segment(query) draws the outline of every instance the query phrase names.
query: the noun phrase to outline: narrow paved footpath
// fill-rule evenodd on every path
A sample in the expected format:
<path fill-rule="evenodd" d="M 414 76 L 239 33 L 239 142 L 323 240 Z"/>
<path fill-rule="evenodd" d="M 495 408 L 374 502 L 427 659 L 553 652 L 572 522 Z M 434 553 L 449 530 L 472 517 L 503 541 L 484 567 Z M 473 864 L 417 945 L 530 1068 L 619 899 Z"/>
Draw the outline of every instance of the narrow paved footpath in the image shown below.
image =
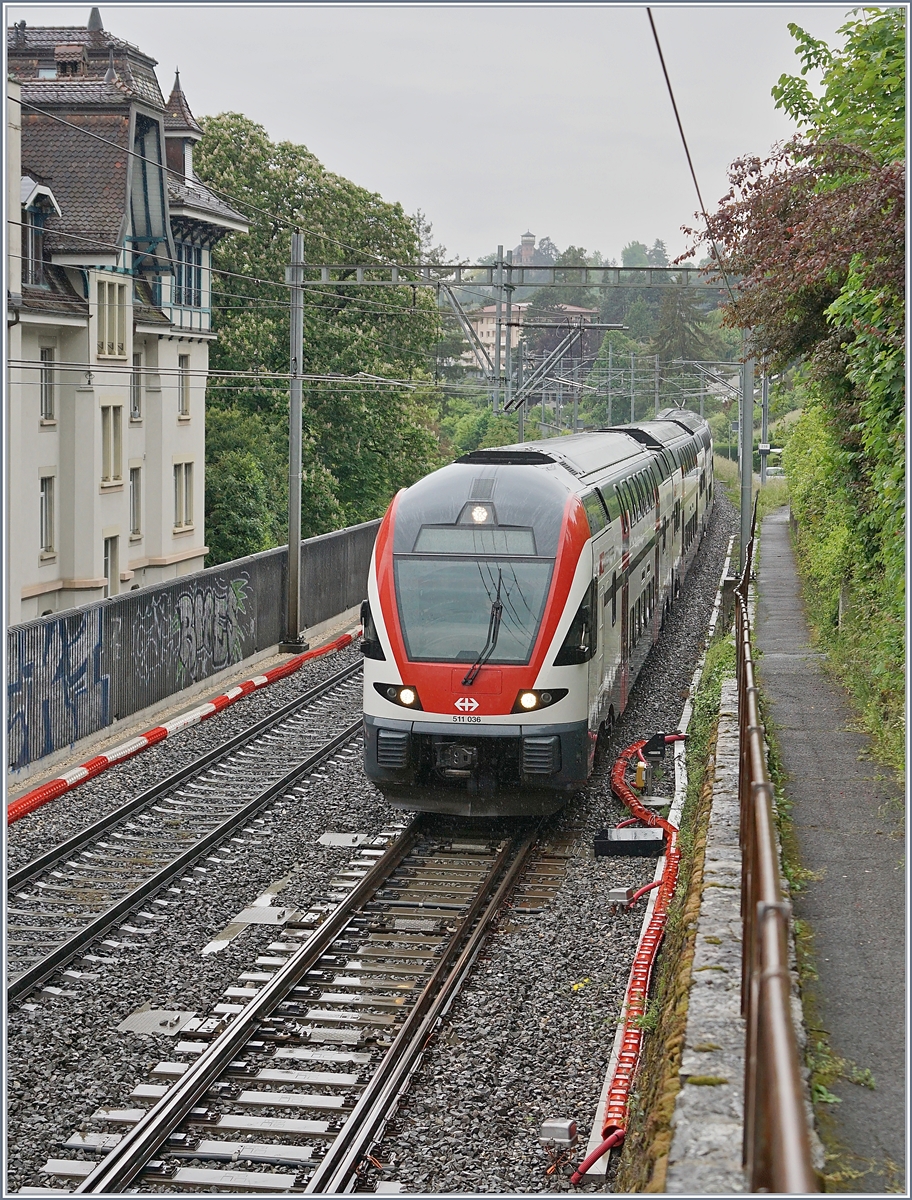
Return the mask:
<path fill-rule="evenodd" d="M 791 544 L 787 508 L 765 517 L 761 535 L 756 626 L 762 685 L 782 757 L 798 852 L 811 880 L 793 897 L 795 916 L 810 926 L 817 982 L 812 984 L 811 1011 L 828 1033 L 832 1052 L 860 1071 L 870 1070 L 876 1083 L 873 1089 L 840 1078 L 829 1088 L 842 1102 L 826 1106 L 821 1129 L 828 1151 L 827 1171 L 841 1177 L 830 1185 L 839 1191 L 884 1192 L 904 1191 L 905 1064 L 905 875 L 900 814 L 902 791 L 874 761 L 860 756 L 869 748 L 867 736 L 851 731 L 854 716 L 845 693 L 823 668 L 823 656 L 811 647 Z"/>

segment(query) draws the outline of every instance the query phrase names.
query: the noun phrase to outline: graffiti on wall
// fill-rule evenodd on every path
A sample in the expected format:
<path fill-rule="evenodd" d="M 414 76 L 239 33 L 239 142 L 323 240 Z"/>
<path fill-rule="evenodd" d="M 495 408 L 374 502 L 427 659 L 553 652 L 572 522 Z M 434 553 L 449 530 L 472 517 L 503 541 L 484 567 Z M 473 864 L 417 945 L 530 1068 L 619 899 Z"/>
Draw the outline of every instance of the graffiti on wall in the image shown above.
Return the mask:
<path fill-rule="evenodd" d="M 110 679 L 103 669 L 104 631 L 104 607 L 68 613 L 51 622 L 11 630 L 9 642 L 8 709 L 9 763 L 12 768 L 19 768 L 106 725 L 109 721 L 110 703 Z"/>
<path fill-rule="evenodd" d="M 276 549 L 152 587 L 122 594 L 84 608 L 42 618 L 8 629 L 8 709 L 9 765 L 15 770 L 146 708 L 280 640 L 284 621 L 285 550 Z M 345 611 L 363 597 L 377 521 L 308 540 L 303 544 L 304 580 L 302 600 L 309 624 Z"/>
<path fill-rule="evenodd" d="M 250 579 L 247 573 L 227 582 L 223 580 L 202 582 L 178 595 L 171 621 L 172 635 L 176 638 L 175 653 L 178 687 L 184 687 L 238 662 L 244 657 L 246 640 L 253 633 L 253 615 L 249 610 Z"/>

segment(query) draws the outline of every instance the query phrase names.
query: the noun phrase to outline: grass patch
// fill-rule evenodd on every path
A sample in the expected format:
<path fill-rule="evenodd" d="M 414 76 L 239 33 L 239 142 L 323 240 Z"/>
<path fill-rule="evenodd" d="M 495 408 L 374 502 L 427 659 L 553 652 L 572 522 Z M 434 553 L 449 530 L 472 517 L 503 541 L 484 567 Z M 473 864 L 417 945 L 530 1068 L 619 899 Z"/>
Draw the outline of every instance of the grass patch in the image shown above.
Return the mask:
<path fill-rule="evenodd" d="M 771 478 L 761 489 L 758 476 L 754 475 L 752 479 L 752 500 L 759 496 L 757 523 L 768 513 L 782 506 L 789 502 L 789 488 L 787 480 L 782 476 Z M 736 508 L 740 508 L 740 486 L 738 464 L 727 459 L 714 456 L 713 467 L 715 480 L 722 485 L 728 497 Z"/>
<path fill-rule="evenodd" d="M 688 790 L 683 808 L 679 838 L 682 854 L 677 884 L 655 972 L 651 998 L 641 1027 L 645 1029 L 655 1023 L 644 1043 L 636 1087 L 629 1104 L 627 1132 L 613 1189 L 619 1192 L 664 1192 L 668 1158 L 672 1139 L 671 1120 L 682 1081 L 679 1074 L 684 1038 L 703 877 L 703 857 L 712 798 L 712 777 L 710 769 L 715 746 L 722 679 L 735 674 L 734 642 L 729 638 L 715 642 L 707 652 L 703 675 L 695 696 L 687 747 Z"/>

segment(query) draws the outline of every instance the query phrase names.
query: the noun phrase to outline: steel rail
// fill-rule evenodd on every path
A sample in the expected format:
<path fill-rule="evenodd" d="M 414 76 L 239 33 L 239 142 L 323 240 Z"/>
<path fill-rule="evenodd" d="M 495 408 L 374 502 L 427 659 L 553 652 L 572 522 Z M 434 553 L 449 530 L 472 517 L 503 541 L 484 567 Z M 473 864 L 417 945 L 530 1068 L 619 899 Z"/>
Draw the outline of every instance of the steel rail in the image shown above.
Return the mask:
<path fill-rule="evenodd" d="M 101 1162 L 75 1189 L 75 1193 L 94 1194 L 117 1193 L 126 1188 L 185 1118 L 202 1095 L 235 1058 L 264 1018 L 268 1016 L 298 982 L 317 962 L 351 921 L 365 901 L 370 898 L 413 848 L 423 824 L 419 816 L 384 853 L 350 893 L 328 915 L 324 921 L 231 1022 L 158 1102 L 153 1105 Z"/>
<path fill-rule="evenodd" d="M 223 757 L 242 747 L 283 720 L 361 670 L 362 664 L 356 663 L 339 671 L 252 725 L 106 815 L 63 842 L 9 874 L 6 881 L 7 891 L 20 886 L 73 853 L 115 824 L 157 800 L 171 790 L 179 786 Z"/>
<path fill-rule="evenodd" d="M 741 578 L 735 590 L 739 739 L 740 836 L 742 852 L 742 917 L 744 924 L 742 975 L 742 1013 L 746 1019 L 745 1093 L 743 1160 L 751 1192 L 812 1193 L 822 1190 L 813 1168 L 796 1034 L 792 1020 L 788 941 L 791 906 L 783 900 L 774 819 L 774 791 L 767 767 L 765 742 L 753 659 L 748 601 L 756 519 L 755 505 Z"/>
<path fill-rule="evenodd" d="M 27 992 L 45 979 L 77 952 L 96 938 L 143 900 L 164 886 L 170 879 L 228 836 L 268 802 L 280 795 L 357 735 L 362 730 L 362 719 L 359 718 L 268 787 L 161 869 L 129 892 L 108 909 L 45 957 L 15 978 L 7 987 L 7 1001 L 12 1001 Z"/>
<path fill-rule="evenodd" d="M 344 1192 L 360 1161 L 365 1157 L 425 1047 L 437 1022 L 459 989 L 507 896 L 523 871 L 537 836 L 538 825 L 524 837 L 512 839 L 503 847 L 486 881 L 464 918 L 423 992 L 410 1012 L 392 1045 L 304 1190 L 306 1194 Z M 500 874 L 514 854 L 505 875 Z"/>

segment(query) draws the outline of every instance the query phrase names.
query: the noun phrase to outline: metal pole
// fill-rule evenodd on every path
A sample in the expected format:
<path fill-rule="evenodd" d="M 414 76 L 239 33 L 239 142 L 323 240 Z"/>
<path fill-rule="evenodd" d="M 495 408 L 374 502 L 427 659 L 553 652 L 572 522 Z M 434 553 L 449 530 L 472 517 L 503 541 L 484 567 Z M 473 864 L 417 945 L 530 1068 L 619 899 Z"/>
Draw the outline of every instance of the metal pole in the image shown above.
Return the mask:
<path fill-rule="evenodd" d="M 512 251 L 508 251 L 506 256 L 507 266 L 507 282 L 505 287 L 506 299 L 506 336 L 505 359 L 505 408 L 509 409 L 512 392 L 512 297 L 513 290 L 512 281 Z"/>
<path fill-rule="evenodd" d="M 761 487 L 766 483 L 769 446 L 768 420 L 769 416 L 769 379 L 764 369 L 761 382 L 761 420 L 760 453 L 760 481 Z"/>
<path fill-rule="evenodd" d="M 704 418 L 704 401 L 705 383 L 705 379 L 701 374 L 700 381 L 700 417 Z"/>
<path fill-rule="evenodd" d="M 631 350 L 630 357 L 630 424 L 634 423 L 635 419 L 635 367 L 634 352 Z"/>
<path fill-rule="evenodd" d="M 296 231 L 291 238 L 291 258 L 286 280 L 290 285 L 291 310 L 290 331 L 290 401 L 289 424 L 288 515 L 288 549 L 285 641 L 280 644 L 280 653 L 299 653 L 308 647 L 301 637 L 302 627 L 300 604 L 302 447 L 302 388 L 304 236 Z"/>
<path fill-rule="evenodd" d="M 659 410 L 659 399 L 660 377 L 659 357 L 657 354 L 655 357 L 654 380 L 655 398 L 655 417 L 658 418 Z"/>
<path fill-rule="evenodd" d="M 518 375 L 517 383 L 520 390 L 523 384 L 524 370 L 524 340 L 521 339 L 519 345 L 519 356 L 517 373 Z M 518 409 L 518 439 L 519 443 L 524 443 L 524 423 L 525 401 L 524 399 L 520 401 Z"/>
<path fill-rule="evenodd" d="M 564 360 L 563 355 L 559 361 L 558 372 L 558 386 L 557 397 L 556 420 L 557 433 L 560 434 L 561 430 L 561 418 L 563 395 L 563 382 Z"/>
<path fill-rule="evenodd" d="M 740 525 L 740 565 L 742 572 L 746 561 L 747 547 L 750 535 L 751 515 L 752 469 L 753 396 L 754 384 L 754 360 L 751 356 L 742 366 L 742 388 L 740 404 L 740 464 L 741 486 L 740 490 L 741 502 Z"/>
<path fill-rule="evenodd" d="M 607 424 L 610 428 L 612 424 L 613 372 L 613 363 L 612 359 L 613 353 L 613 348 L 609 340 L 608 377 L 607 408 Z"/>
<path fill-rule="evenodd" d="M 495 375 L 493 399 L 493 411 L 495 415 L 499 410 L 500 393 L 502 381 L 501 369 L 502 357 L 501 341 L 502 331 L 503 272 L 503 246 L 498 246 L 497 250 L 495 334 Z"/>

